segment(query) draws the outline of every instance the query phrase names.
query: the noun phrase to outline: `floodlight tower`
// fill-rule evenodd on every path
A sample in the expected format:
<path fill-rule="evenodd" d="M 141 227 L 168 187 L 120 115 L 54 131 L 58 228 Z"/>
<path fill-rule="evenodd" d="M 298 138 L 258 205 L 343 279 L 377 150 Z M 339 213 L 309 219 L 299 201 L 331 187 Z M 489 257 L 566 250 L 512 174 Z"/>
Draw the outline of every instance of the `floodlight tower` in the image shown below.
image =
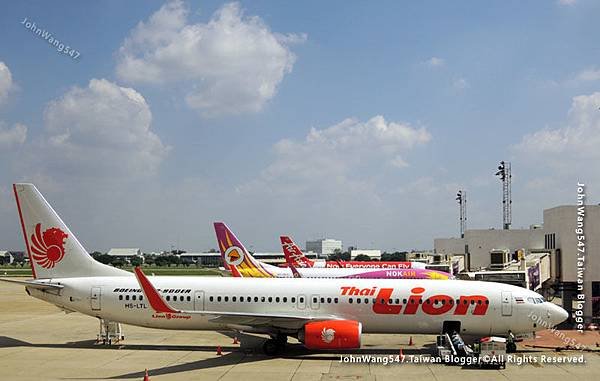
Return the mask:
<path fill-rule="evenodd" d="M 509 162 L 501 161 L 498 167 L 498 171 L 494 174 L 501 179 L 502 183 L 503 195 L 503 229 L 506 230 L 510 229 L 510 226 L 512 222 L 512 212 L 511 208 L 512 204 L 511 187 L 511 163 Z"/>
<path fill-rule="evenodd" d="M 467 215 L 466 204 L 467 200 L 466 195 L 466 190 L 460 190 L 457 192 L 456 199 L 459 204 L 460 231 L 460 237 L 464 239 L 464 234 L 466 230 L 467 222 Z"/>

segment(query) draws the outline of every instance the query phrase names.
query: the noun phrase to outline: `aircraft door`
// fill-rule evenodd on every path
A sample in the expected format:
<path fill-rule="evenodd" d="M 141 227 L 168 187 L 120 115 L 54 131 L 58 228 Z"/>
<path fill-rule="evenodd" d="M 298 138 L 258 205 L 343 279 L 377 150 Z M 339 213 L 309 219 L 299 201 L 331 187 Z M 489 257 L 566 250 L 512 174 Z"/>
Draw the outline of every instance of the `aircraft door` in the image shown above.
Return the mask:
<path fill-rule="evenodd" d="M 194 310 L 197 311 L 202 311 L 205 309 L 204 306 L 204 291 L 196 290 L 194 293 Z"/>
<path fill-rule="evenodd" d="M 95 286 L 91 288 L 91 292 L 90 297 L 91 308 L 93 311 L 97 311 L 101 310 L 101 287 L 99 286 Z"/>
<path fill-rule="evenodd" d="M 501 294 L 502 302 L 502 306 L 501 308 L 502 312 L 502 316 L 511 316 L 512 314 L 512 293 L 509 291 L 502 291 Z"/>

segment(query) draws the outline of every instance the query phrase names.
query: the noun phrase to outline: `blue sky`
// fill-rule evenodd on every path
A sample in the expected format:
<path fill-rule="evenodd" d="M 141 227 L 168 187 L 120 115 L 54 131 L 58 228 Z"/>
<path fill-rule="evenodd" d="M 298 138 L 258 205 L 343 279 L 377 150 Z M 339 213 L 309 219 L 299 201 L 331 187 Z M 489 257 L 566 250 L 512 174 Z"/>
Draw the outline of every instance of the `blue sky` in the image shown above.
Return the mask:
<path fill-rule="evenodd" d="M 588 183 L 588 203 L 597 202 L 600 125 L 600 46 L 597 42 L 599 4 L 591 1 L 505 2 L 286 2 L 264 1 L 229 3 L 211 1 L 169 2 L 146 1 L 48 4 L 34 1 L 9 4 L 0 15 L 2 41 L 0 73 L 0 247 L 9 249 L 23 246 L 9 184 L 15 181 L 34 181 L 89 250 L 128 246 L 160 251 L 176 244 L 187 250 L 202 250 L 216 246 L 211 221 L 224 220 L 254 249 L 276 250 L 279 234 L 290 234 L 299 242 L 328 235 L 358 246 L 391 249 L 431 248 L 435 237 L 456 235 L 458 228 L 455 190 L 467 189 L 470 228 L 501 227 L 500 183 L 492 174 L 500 159 L 513 162 L 513 225 L 518 228 L 541 222 L 543 208 L 574 202 L 576 180 Z M 77 60 L 63 54 L 20 23 L 26 18 L 82 54 Z"/>

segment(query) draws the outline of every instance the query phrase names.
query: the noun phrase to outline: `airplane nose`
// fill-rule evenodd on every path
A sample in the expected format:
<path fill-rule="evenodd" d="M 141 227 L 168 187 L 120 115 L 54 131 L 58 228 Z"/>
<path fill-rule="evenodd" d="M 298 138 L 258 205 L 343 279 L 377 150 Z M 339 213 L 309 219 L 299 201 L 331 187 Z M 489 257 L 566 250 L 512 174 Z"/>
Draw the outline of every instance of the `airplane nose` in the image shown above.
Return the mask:
<path fill-rule="evenodd" d="M 569 316 L 568 312 L 566 310 L 559 306 L 549 302 L 550 306 L 549 312 L 551 316 L 549 316 L 551 320 L 553 325 L 556 325 L 561 323 L 566 320 Z"/>

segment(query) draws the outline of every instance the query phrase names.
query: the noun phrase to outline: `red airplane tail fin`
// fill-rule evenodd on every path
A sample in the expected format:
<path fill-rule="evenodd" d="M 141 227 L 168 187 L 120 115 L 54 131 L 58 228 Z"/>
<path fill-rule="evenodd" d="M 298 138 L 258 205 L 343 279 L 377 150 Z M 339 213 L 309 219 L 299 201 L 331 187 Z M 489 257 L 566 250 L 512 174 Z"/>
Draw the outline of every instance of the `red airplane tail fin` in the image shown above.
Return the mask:
<path fill-rule="evenodd" d="M 308 259 L 298 246 L 297 246 L 289 236 L 281 236 L 280 238 L 286 262 L 290 267 L 301 267 L 299 268 L 314 267 L 314 261 Z"/>

